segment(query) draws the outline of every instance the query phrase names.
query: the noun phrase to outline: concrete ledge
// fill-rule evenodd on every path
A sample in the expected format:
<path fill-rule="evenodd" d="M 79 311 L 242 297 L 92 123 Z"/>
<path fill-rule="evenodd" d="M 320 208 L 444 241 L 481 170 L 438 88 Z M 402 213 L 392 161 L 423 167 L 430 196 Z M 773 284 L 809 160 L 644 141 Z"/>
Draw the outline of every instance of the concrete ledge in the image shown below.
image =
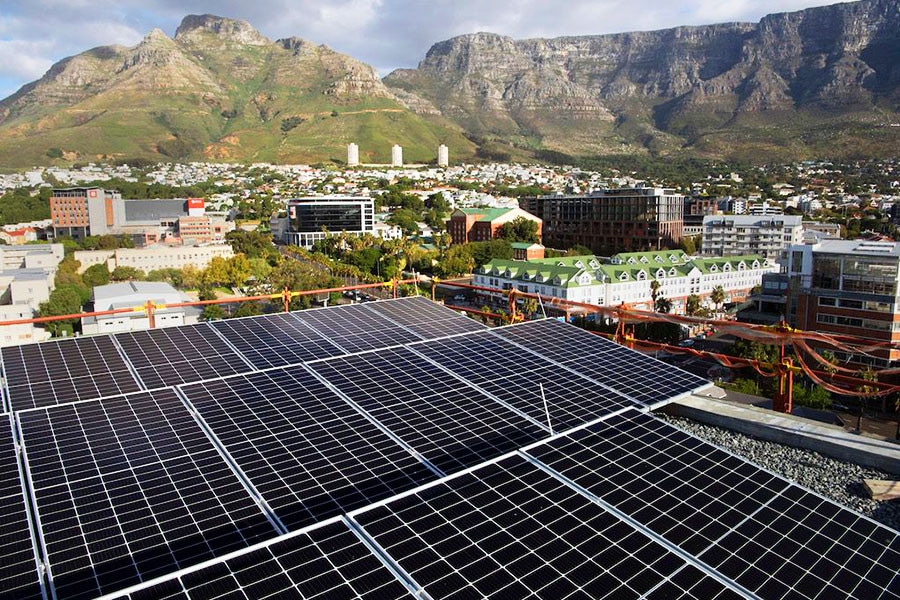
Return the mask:
<path fill-rule="evenodd" d="M 659 410 L 668 414 L 684 417 L 710 425 L 721 427 L 772 442 L 813 451 L 834 458 L 900 475 L 900 444 L 885 441 L 847 432 L 841 428 L 794 416 L 781 414 L 751 406 L 739 405 L 712 398 L 693 395 L 669 404 Z"/>

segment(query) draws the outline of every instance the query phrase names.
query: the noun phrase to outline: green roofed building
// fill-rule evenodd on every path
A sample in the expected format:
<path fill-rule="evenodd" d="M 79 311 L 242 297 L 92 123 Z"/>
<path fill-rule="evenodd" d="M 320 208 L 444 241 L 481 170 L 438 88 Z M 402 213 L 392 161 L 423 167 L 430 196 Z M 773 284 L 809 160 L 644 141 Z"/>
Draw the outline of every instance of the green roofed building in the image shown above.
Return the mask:
<path fill-rule="evenodd" d="M 558 298 L 603 306 L 616 306 L 623 303 L 634 308 L 652 310 L 652 280 L 660 283 L 656 294 L 671 301 L 673 313 L 684 314 L 687 297 L 695 293 L 706 307 L 714 308 L 710 296 L 716 287 L 723 286 L 727 302 L 741 301 L 747 297 L 753 287 L 760 284 L 764 273 L 779 272 L 779 265 L 758 255 L 715 258 L 692 258 L 680 251 L 660 251 L 621 253 L 606 260 L 592 255 L 521 261 L 494 259 L 475 272 L 473 284 L 507 290 L 514 288 L 524 292 L 540 294 L 549 298 Z"/>
<path fill-rule="evenodd" d="M 538 238 L 542 235 L 542 221 L 537 217 L 519 208 L 484 208 L 459 208 L 452 213 L 448 223 L 448 230 L 454 244 L 459 244 L 476 241 L 488 241 L 497 237 L 501 226 L 518 218 L 522 218 L 536 222 Z"/>

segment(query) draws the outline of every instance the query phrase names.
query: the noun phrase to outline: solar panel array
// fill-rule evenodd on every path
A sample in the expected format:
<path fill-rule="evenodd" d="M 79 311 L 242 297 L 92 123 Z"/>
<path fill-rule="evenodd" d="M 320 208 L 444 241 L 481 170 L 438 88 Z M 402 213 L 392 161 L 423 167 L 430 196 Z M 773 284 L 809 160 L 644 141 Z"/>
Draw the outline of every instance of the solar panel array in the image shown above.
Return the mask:
<path fill-rule="evenodd" d="M 0 426 L 0 536 L 4 543 L 0 598 L 90 598 L 107 593 L 130 598 L 490 597 L 505 598 L 900 598 L 900 534 L 647 415 L 647 407 L 708 385 L 706 381 L 562 323 L 541 320 L 492 330 L 421 298 L 331 308 L 52 344 L 79 357 L 56 381 L 49 369 L 66 356 L 56 348 L 3 351 L 8 406 L 16 412 Z M 113 381 L 119 390 L 152 390 L 109 396 L 98 383 Z M 31 381 L 52 391 L 39 397 L 26 393 Z M 105 372 L 92 351 L 109 363 Z"/>

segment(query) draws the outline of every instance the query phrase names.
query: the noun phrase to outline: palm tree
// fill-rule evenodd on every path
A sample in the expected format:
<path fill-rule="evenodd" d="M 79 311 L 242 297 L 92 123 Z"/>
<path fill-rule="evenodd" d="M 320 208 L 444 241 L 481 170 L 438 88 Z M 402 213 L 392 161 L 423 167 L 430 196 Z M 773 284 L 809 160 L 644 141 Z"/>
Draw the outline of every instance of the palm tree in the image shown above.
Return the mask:
<path fill-rule="evenodd" d="M 711 293 L 710 298 L 713 302 L 715 304 L 717 313 L 721 312 L 720 306 L 725 300 L 725 289 L 720 285 L 713 289 Z"/>
<path fill-rule="evenodd" d="M 650 282 L 651 295 L 653 310 L 656 310 L 656 307 L 659 295 L 660 284 L 658 280 L 654 279 Z"/>

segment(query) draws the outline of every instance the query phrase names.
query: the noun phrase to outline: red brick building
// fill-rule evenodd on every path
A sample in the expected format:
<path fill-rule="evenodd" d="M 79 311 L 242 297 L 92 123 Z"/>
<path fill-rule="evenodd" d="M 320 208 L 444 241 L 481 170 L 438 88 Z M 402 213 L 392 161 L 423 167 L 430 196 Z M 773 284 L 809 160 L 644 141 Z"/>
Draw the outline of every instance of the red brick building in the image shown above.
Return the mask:
<path fill-rule="evenodd" d="M 452 213 L 448 223 L 448 230 L 454 244 L 479 241 L 488 241 L 497 237 L 501 226 L 521 217 L 537 223 L 537 233 L 540 240 L 542 233 L 542 223 L 541 219 L 519 208 L 504 209 L 500 208 L 462 208 L 456 210 Z"/>

